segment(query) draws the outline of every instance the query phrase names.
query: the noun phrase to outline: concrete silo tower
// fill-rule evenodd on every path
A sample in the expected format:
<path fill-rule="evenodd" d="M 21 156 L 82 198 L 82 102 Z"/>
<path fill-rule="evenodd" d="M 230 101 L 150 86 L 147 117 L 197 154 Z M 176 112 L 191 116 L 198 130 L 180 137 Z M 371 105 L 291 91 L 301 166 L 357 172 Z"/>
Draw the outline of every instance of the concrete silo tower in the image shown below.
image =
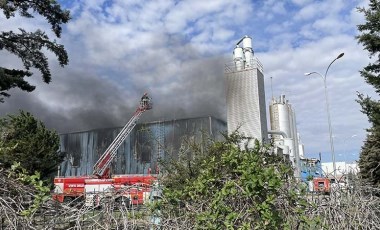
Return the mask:
<path fill-rule="evenodd" d="M 231 133 L 238 129 L 238 131 L 248 137 L 251 137 L 257 139 L 261 142 L 267 139 L 267 129 L 266 108 L 264 83 L 263 66 L 255 56 L 252 47 L 252 39 L 248 36 L 244 36 L 237 44 L 233 53 L 233 63 L 229 64 L 226 64 L 225 72 L 227 83 L 227 123 L 228 133 Z"/>

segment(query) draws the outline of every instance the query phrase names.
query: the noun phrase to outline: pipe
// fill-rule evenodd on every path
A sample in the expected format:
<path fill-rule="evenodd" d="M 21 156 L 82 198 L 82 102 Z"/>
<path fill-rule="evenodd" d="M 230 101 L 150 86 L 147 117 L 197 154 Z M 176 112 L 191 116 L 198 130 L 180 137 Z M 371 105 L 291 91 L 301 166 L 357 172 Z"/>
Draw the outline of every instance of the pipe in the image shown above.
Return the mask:
<path fill-rule="evenodd" d="M 250 36 L 246 35 L 240 39 L 237 43 L 236 45 L 239 46 L 239 45 L 243 40 L 245 38 Z"/>
<path fill-rule="evenodd" d="M 288 138 L 287 134 L 285 132 L 277 130 L 268 130 L 268 134 L 275 134 L 280 135 L 284 138 Z"/>

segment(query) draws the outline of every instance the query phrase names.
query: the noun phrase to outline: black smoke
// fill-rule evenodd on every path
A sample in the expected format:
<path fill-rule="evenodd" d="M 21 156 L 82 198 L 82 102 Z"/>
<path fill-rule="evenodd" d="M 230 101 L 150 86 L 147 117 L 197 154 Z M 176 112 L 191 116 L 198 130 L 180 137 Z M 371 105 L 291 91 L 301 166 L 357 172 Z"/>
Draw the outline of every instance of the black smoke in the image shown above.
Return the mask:
<path fill-rule="evenodd" d="M 225 60 L 223 57 L 217 57 L 203 58 L 193 52 L 178 66 L 177 74 L 169 82 L 157 84 L 149 82 L 139 86 L 135 84 L 121 86 L 117 77 L 107 78 L 102 77 L 96 70 L 88 71 L 79 67 L 55 68 L 53 82 L 48 85 L 37 81 L 37 88 L 34 92 L 28 93 L 17 90 L 12 90 L 12 96 L 6 99 L 5 103 L 0 104 L 0 116 L 17 113 L 20 109 L 31 112 L 34 116 L 43 121 L 47 127 L 63 133 L 89 130 L 93 129 L 123 126 L 131 117 L 137 106 L 142 94 L 146 91 L 152 96 L 154 109 L 146 112 L 142 117 L 141 122 L 208 116 L 214 116 L 225 120 L 225 89 L 223 69 Z M 159 62 L 150 66 L 151 75 L 158 78 L 169 72 L 164 68 L 172 68 Z M 133 69 L 128 73 L 119 73 L 127 76 L 139 75 Z M 38 79 L 38 75 L 33 77 Z"/>

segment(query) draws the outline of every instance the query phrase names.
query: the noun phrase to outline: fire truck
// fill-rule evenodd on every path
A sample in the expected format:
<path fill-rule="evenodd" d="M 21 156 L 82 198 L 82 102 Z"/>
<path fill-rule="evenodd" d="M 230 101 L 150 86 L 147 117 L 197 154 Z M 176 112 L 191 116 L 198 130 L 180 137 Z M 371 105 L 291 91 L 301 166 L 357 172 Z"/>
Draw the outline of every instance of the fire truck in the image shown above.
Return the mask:
<path fill-rule="evenodd" d="M 53 199 L 62 202 L 77 200 L 84 200 L 87 207 L 88 206 L 98 206 L 102 197 L 112 194 L 117 197 L 128 201 L 128 205 L 138 205 L 143 204 L 148 200 L 152 185 L 156 182 L 157 176 L 149 173 L 147 174 L 121 175 L 110 175 L 110 164 L 117 154 L 118 149 L 128 136 L 136 125 L 138 120 L 145 111 L 152 109 L 151 99 L 146 92 L 142 98 L 133 116 L 123 128 L 113 141 L 100 157 L 93 167 L 93 171 L 92 175 L 69 177 L 56 177 L 54 180 L 55 189 L 52 195 Z"/>
<path fill-rule="evenodd" d="M 321 178 L 314 178 L 312 182 L 313 184 L 313 191 L 317 192 L 318 193 L 326 194 L 326 195 L 330 194 L 330 180 L 328 178 L 324 178 L 320 177 Z"/>

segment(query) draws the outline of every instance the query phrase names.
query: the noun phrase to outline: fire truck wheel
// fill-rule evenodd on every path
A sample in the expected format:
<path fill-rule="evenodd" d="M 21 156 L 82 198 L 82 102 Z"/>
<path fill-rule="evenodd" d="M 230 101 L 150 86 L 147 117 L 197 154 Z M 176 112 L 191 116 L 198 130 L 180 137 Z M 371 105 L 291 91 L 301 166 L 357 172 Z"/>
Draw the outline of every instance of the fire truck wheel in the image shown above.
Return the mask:
<path fill-rule="evenodd" d="M 65 196 L 63 200 L 64 203 L 70 203 L 75 199 L 73 197 Z"/>
<path fill-rule="evenodd" d="M 121 207 L 125 207 L 129 208 L 131 204 L 131 202 L 129 198 L 122 196 L 117 198 L 116 198 L 115 202 L 118 203 Z"/>

